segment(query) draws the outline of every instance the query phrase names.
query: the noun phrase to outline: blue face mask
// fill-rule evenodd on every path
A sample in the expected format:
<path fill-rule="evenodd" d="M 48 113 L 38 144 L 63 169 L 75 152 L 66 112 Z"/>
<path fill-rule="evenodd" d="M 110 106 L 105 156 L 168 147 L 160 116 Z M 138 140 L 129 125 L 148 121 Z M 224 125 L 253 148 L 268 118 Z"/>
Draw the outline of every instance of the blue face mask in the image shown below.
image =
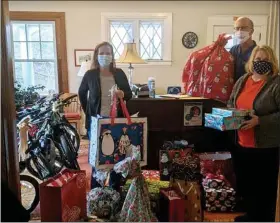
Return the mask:
<path fill-rule="evenodd" d="M 98 55 L 98 62 L 101 68 L 102 67 L 109 67 L 112 62 L 112 56 L 110 55 Z"/>

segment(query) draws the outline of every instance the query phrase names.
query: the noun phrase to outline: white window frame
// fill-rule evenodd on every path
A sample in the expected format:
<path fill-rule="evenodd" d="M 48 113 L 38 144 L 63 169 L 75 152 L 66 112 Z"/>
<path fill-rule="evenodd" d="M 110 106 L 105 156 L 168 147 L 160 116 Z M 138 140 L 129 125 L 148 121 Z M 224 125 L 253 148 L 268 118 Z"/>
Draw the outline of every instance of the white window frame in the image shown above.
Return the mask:
<path fill-rule="evenodd" d="M 52 62 L 54 63 L 55 81 L 55 90 L 57 94 L 59 92 L 59 88 L 58 79 L 59 79 L 58 74 L 58 65 L 57 50 L 56 33 L 55 29 L 56 25 L 54 21 L 36 21 L 30 20 L 26 21 L 20 20 L 12 20 L 11 23 L 12 43 L 13 64 L 13 68 L 15 71 L 15 62 Z M 43 24 L 52 24 L 53 26 L 53 41 L 46 41 L 49 42 L 53 42 L 54 46 L 54 59 L 29 59 L 28 56 L 28 51 L 29 51 L 28 47 L 28 43 L 31 42 L 39 42 L 41 45 L 41 36 L 39 32 L 39 36 L 40 40 L 38 41 L 28 41 L 28 37 L 26 25 L 28 24 L 34 24 L 38 25 Z M 14 24 L 25 24 L 25 41 L 14 41 L 13 34 L 12 25 Z M 16 59 L 14 55 L 14 43 L 17 42 L 25 42 L 26 44 L 26 52 L 27 58 L 25 59 Z M 37 92 L 41 95 L 48 95 L 43 93 L 39 92 Z M 16 82 L 16 78 L 14 76 L 15 80 Z M 34 76 L 33 79 L 35 78 Z"/>
<path fill-rule="evenodd" d="M 162 20 L 164 25 L 163 30 L 163 60 L 146 61 L 146 64 L 133 64 L 134 67 L 138 67 L 150 65 L 155 66 L 164 65 L 171 66 L 172 62 L 172 13 L 101 13 L 101 41 L 109 41 L 109 36 L 110 32 L 109 27 L 111 20 L 133 21 L 133 28 L 134 42 L 136 43 L 138 52 L 139 54 L 139 37 L 140 39 L 139 30 L 139 21 L 150 21 L 154 20 L 157 21 Z M 116 64 L 120 67 L 127 67 L 127 65 L 118 63 Z"/>

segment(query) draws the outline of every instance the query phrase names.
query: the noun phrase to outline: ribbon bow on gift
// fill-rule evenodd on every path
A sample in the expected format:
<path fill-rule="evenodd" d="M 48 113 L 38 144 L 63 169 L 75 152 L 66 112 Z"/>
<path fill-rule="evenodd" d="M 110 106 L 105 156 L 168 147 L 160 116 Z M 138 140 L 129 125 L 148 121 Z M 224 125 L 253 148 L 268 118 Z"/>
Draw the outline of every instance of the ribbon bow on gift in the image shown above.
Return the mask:
<path fill-rule="evenodd" d="M 206 180 L 210 179 L 213 180 L 220 180 L 224 181 L 225 185 L 230 186 L 230 182 L 226 179 L 224 175 L 220 174 L 207 173 L 205 177 Z"/>

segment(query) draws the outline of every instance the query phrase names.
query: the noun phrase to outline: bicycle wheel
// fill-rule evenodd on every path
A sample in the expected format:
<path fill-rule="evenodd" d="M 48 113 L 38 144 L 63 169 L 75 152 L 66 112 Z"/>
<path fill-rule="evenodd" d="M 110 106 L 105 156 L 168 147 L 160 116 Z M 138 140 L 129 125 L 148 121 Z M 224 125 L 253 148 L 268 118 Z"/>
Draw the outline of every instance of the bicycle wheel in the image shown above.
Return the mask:
<path fill-rule="evenodd" d="M 61 123 L 60 126 L 60 127 L 64 129 L 69 136 L 71 140 L 71 142 L 72 142 L 76 152 L 80 151 L 79 150 L 80 144 L 80 137 L 77 131 L 67 120 L 67 118 L 65 123 Z"/>
<path fill-rule="evenodd" d="M 74 150 L 73 152 L 73 146 L 71 140 L 66 136 L 68 135 L 61 134 L 59 137 L 61 148 L 62 146 L 63 153 L 64 153 L 67 160 L 66 159 L 65 165 L 69 168 L 77 170 L 80 170 L 79 163 L 78 165 L 77 158 L 77 154 Z"/>
<path fill-rule="evenodd" d="M 36 208 L 39 202 L 39 184 L 37 181 L 37 180 L 30 176 L 26 175 L 20 175 L 21 194 L 21 201 L 24 208 L 30 213 Z"/>

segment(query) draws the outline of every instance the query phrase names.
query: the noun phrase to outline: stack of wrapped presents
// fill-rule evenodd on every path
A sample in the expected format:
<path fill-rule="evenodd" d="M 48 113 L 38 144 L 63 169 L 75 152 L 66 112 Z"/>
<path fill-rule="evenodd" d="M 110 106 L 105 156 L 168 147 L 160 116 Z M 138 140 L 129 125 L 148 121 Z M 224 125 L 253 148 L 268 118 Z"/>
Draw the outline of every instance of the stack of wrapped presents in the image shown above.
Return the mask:
<path fill-rule="evenodd" d="M 198 155 L 194 153 L 192 145 L 189 145 L 187 141 L 181 140 L 179 141 L 170 142 L 165 142 L 162 149 L 159 153 L 160 175 L 161 180 L 169 182 L 169 188 L 160 190 L 160 212 L 158 216 L 159 220 L 165 222 L 172 221 L 199 222 L 203 221 L 202 191 L 201 184 L 202 176 L 200 172 L 200 160 Z M 175 215 L 172 210 L 176 210 Z"/>
<path fill-rule="evenodd" d="M 213 128 L 219 130 L 224 131 L 231 130 L 235 130 L 239 129 L 242 125 L 244 121 L 249 119 L 251 114 L 253 114 L 253 111 L 249 110 L 242 109 L 224 108 L 214 108 L 213 107 L 211 115 L 210 113 L 205 113 L 205 127 Z"/>
<path fill-rule="evenodd" d="M 231 160 L 231 155 L 228 153 L 209 153 L 205 154 L 200 154 L 201 172 L 203 176 L 202 186 L 203 186 L 205 201 L 205 205 L 206 211 L 213 212 L 233 212 L 236 204 L 236 192 L 234 188 L 235 186 L 235 181 L 234 174 L 232 169 Z"/>

